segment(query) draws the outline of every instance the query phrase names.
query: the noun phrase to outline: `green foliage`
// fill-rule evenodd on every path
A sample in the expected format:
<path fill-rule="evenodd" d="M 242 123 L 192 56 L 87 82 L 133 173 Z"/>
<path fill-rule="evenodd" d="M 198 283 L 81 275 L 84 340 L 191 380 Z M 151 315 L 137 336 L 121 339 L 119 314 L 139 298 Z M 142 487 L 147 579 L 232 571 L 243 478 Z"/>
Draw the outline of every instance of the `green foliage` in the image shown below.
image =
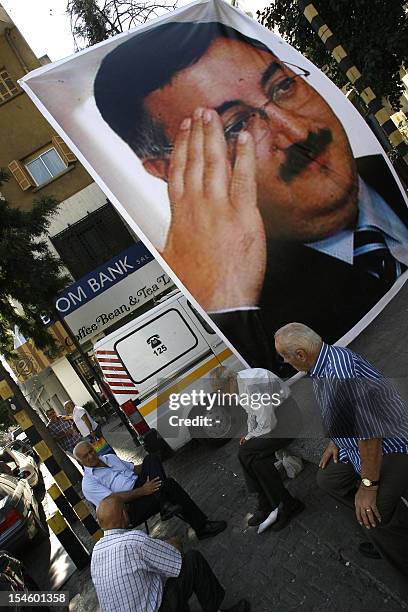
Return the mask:
<path fill-rule="evenodd" d="M 377 96 L 385 96 L 397 111 L 400 106 L 399 99 L 403 92 L 404 87 L 401 81 L 399 71 L 402 65 L 407 62 L 408 50 L 408 24 L 404 7 L 407 0 L 313 0 L 313 3 L 323 19 L 334 33 Z M 340 88 L 347 83 L 347 78 L 338 67 L 337 63 L 325 49 L 322 42 L 301 12 L 296 0 L 275 0 L 262 12 L 258 12 L 258 18 L 261 23 L 270 29 L 276 28 L 285 39 L 320 68 L 326 67 L 325 72 Z"/>
<path fill-rule="evenodd" d="M 99 9 L 97 2 L 93 0 L 69 0 L 67 7 L 67 11 L 71 18 L 71 28 L 74 39 L 77 45 L 80 40 L 86 42 L 85 46 L 89 46 L 101 41 L 118 32 L 114 24 L 110 25 L 110 17 L 109 12 L 104 15 Z"/>
<path fill-rule="evenodd" d="M 51 251 L 45 237 L 53 216 L 57 209 L 58 203 L 53 197 L 44 197 L 35 201 L 31 210 L 27 211 L 11 206 L 4 198 L 0 200 L 0 351 L 6 357 L 11 355 L 13 348 L 13 338 L 11 333 L 16 324 L 24 337 L 32 339 L 38 348 L 56 348 L 51 336 L 47 333 L 39 315 L 52 309 L 53 299 L 69 282 L 69 278 L 62 273 L 63 268 L 62 263 Z M 7 172 L 0 168 L 0 185 L 8 180 Z M 16 307 L 18 303 L 24 312 L 17 312 Z"/>
<path fill-rule="evenodd" d="M 131 0 L 68 0 L 67 7 L 67 12 L 71 20 L 71 29 L 77 49 L 95 44 L 135 26 L 139 25 L 150 19 L 176 8 L 177 0 L 145 0 L 141 1 Z"/>
<path fill-rule="evenodd" d="M 104 422 L 103 417 L 98 407 L 94 401 L 90 400 L 83 404 L 83 408 L 85 408 L 91 416 L 96 422 L 100 424 Z"/>
<path fill-rule="evenodd" d="M 96 403 L 92 400 L 89 400 L 83 404 L 82 407 L 89 412 L 89 413 L 93 418 L 96 412 L 97 414 L 97 407 Z"/>
<path fill-rule="evenodd" d="M 83 404 L 82 407 L 86 410 L 87 410 L 92 417 L 97 410 L 97 407 L 94 401 L 93 400 L 89 400 Z"/>
<path fill-rule="evenodd" d="M 16 424 L 10 413 L 9 404 L 5 401 L 0 399 L 0 432 L 5 432 L 12 426 Z"/>

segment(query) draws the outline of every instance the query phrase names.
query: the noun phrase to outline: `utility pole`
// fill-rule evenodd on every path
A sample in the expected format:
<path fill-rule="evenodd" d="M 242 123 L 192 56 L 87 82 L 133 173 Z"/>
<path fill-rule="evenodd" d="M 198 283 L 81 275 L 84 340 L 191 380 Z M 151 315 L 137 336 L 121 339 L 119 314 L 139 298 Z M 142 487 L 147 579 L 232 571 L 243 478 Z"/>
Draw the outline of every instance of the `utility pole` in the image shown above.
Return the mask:
<path fill-rule="evenodd" d="M 310 0 L 297 0 L 298 5 L 301 12 L 307 20 L 312 28 L 317 34 L 325 46 L 354 87 L 366 105 L 373 118 L 382 129 L 401 161 L 401 170 L 404 174 L 405 180 L 407 180 L 408 174 L 408 146 L 400 132 L 393 122 L 388 111 L 383 105 L 381 99 L 377 97 L 371 88 L 365 81 L 363 75 L 351 60 L 346 50 L 338 39 L 334 32 L 323 19 L 314 5 Z"/>

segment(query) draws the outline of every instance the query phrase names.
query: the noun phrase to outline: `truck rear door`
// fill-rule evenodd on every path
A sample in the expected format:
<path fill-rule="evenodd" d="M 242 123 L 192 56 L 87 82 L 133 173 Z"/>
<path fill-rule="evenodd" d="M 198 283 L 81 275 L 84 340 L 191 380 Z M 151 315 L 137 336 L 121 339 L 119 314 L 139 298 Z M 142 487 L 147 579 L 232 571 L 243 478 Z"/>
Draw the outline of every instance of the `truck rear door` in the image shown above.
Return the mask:
<path fill-rule="evenodd" d="M 163 308 L 151 319 L 145 320 L 131 329 L 128 333 L 116 340 L 113 347 L 131 380 L 139 390 L 140 396 L 144 396 L 150 391 L 164 385 L 171 379 L 194 365 L 211 353 L 208 344 L 176 301 L 169 305 L 163 304 Z"/>

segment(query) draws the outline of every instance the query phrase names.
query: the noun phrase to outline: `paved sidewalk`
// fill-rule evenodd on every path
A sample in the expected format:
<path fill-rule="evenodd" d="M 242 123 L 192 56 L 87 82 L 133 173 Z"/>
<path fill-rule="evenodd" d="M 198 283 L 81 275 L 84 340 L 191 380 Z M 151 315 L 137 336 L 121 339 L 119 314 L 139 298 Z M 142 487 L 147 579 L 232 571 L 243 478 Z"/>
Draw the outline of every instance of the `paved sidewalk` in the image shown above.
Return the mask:
<path fill-rule="evenodd" d="M 166 462 L 166 469 L 181 483 L 212 519 L 227 519 L 229 529 L 215 538 L 201 542 L 197 541 L 193 532 L 177 519 L 162 524 L 152 518 L 149 522 L 152 535 L 164 538 L 176 534 L 182 537 L 185 548 L 198 547 L 208 559 L 227 591 L 225 606 L 242 597 L 247 597 L 252 602 L 252 612 L 287 612 L 297 609 L 319 612 L 324 610 L 357 612 L 374 609 L 378 612 L 408 610 L 408 593 L 384 561 L 373 561 L 360 557 L 356 550 L 360 536 L 359 528 L 351 513 L 323 494 L 315 485 L 315 465 L 308 463 L 302 473 L 288 485 L 291 491 L 305 502 L 307 508 L 288 528 L 277 534 L 270 531 L 258 537 L 255 530 L 246 527 L 246 520 L 254 500 L 248 499 L 244 483 L 236 457 L 237 441 L 233 440 L 219 450 L 209 450 L 193 442 L 181 452 Z M 96 598 L 89 580 L 89 572 L 82 572 L 71 579 L 67 585 L 74 597 L 70 609 L 76 612 L 98 611 Z M 123 457 L 137 459 L 138 454 L 129 444 L 127 453 L 120 442 Z M 200 606 L 194 605 L 191 612 L 198 612 Z M 109 436 L 114 443 L 115 432 Z"/>

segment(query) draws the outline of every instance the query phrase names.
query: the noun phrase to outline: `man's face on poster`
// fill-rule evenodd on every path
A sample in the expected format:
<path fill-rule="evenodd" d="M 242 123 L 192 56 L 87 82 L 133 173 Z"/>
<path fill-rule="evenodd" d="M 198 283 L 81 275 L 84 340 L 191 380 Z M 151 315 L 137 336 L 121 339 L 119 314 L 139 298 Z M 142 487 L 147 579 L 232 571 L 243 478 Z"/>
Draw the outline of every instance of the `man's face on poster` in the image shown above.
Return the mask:
<path fill-rule="evenodd" d="M 240 131 L 247 130 L 252 134 L 256 148 L 256 172 L 258 205 L 269 237 L 289 240 L 314 241 L 331 235 L 351 224 L 357 215 L 357 178 L 354 160 L 346 134 L 338 119 L 323 98 L 302 78 L 290 79 L 296 74 L 302 74 L 302 67 L 296 68 L 284 64 L 274 55 L 233 39 L 218 38 L 195 64 L 177 73 L 169 84 L 149 94 L 145 100 L 145 107 L 154 119 L 162 125 L 170 142 L 174 142 L 181 122 L 198 108 L 216 109 L 223 122 L 229 158 L 233 165 L 236 139 Z M 147 170 L 167 180 L 168 159 L 150 158 L 144 162 Z"/>

